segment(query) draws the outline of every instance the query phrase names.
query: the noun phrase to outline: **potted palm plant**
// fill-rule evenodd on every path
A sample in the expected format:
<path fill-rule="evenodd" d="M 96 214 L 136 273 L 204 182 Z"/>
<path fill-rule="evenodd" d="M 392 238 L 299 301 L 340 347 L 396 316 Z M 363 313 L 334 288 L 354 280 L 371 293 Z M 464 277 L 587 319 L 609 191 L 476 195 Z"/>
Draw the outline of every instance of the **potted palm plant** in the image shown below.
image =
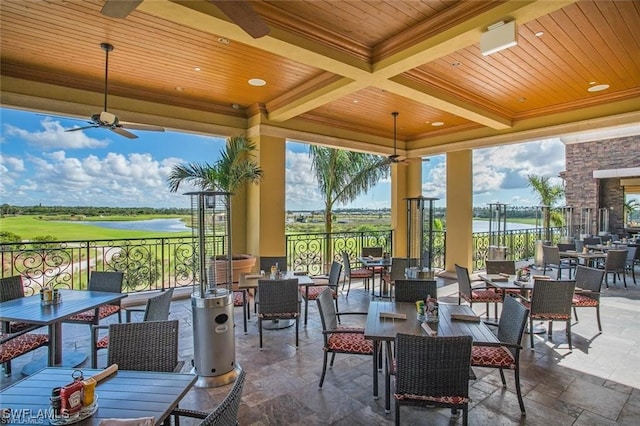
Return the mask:
<path fill-rule="evenodd" d="M 262 170 L 254 159 L 253 153 L 256 149 L 255 144 L 248 138 L 244 136 L 234 136 L 227 139 L 225 149 L 220 152 L 220 158 L 214 163 L 191 163 L 174 165 L 167 179 L 170 191 L 176 193 L 183 182 L 188 182 L 198 187 L 203 191 L 219 191 L 232 193 L 246 183 L 258 183 L 262 177 Z M 232 254 L 233 281 L 237 283 L 240 272 L 251 272 L 256 262 L 256 257 L 248 254 Z M 216 268 L 218 274 L 226 274 L 222 269 Z"/>

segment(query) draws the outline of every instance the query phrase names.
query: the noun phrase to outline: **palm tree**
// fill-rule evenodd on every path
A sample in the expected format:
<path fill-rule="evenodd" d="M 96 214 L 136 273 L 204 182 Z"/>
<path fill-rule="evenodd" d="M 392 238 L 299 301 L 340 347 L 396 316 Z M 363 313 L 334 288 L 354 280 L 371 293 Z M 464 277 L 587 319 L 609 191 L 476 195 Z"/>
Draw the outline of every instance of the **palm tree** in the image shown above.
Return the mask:
<path fill-rule="evenodd" d="M 564 196 L 564 190 L 561 184 L 551 184 L 549 181 L 549 177 L 533 175 L 528 175 L 527 178 L 530 185 L 538 197 L 541 205 L 550 207 L 547 209 L 543 209 L 543 226 L 545 230 L 545 240 L 549 241 L 551 240 L 550 229 L 552 223 L 556 226 L 560 226 L 563 222 L 563 218 L 561 212 L 557 210 L 555 204 L 561 200 Z"/>
<path fill-rule="evenodd" d="M 319 185 L 319 189 L 324 199 L 324 206 L 325 232 L 331 233 L 333 217 L 332 211 L 335 203 L 347 203 L 352 201 L 360 195 L 365 193 L 383 178 L 388 177 L 390 168 L 389 160 L 377 155 L 361 153 L 311 145 L 309 154 L 312 159 L 312 167 Z"/>
<path fill-rule="evenodd" d="M 625 224 L 630 223 L 631 219 L 632 216 L 634 212 L 640 210 L 640 203 L 638 200 L 634 199 L 630 199 L 630 200 L 624 202 L 624 218 L 625 216 L 624 222 Z"/>
<path fill-rule="evenodd" d="M 204 191 L 215 191 L 232 192 L 247 182 L 258 183 L 262 177 L 263 172 L 257 163 L 252 159 L 256 146 L 247 138 L 243 136 L 234 136 L 227 139 L 225 148 L 220 154 L 220 159 L 214 163 L 194 163 L 174 165 L 167 179 L 170 191 L 176 192 L 183 181 L 191 182 Z"/>

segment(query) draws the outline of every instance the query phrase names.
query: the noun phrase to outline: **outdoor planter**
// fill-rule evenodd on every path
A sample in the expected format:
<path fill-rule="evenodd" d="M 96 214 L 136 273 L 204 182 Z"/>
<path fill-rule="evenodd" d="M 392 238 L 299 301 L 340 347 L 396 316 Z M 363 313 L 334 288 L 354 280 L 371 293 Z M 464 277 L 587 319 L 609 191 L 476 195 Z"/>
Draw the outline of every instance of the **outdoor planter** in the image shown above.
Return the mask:
<path fill-rule="evenodd" d="M 233 283 L 239 282 L 240 274 L 243 273 L 248 273 L 252 272 L 257 260 L 255 256 L 248 254 L 237 254 L 232 256 L 232 277 Z M 226 260 L 218 259 L 215 266 L 216 274 L 216 284 L 221 284 L 226 282 L 227 272 L 227 266 L 228 262 Z"/>

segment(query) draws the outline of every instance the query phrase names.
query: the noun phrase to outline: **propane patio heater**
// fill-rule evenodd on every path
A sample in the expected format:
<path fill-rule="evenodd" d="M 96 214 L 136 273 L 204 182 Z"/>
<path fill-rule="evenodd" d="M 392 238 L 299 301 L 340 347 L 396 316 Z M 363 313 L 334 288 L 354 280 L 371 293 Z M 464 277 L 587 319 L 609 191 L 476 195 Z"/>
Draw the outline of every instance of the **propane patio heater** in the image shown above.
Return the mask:
<path fill-rule="evenodd" d="M 575 231 L 573 225 L 573 207 L 567 206 L 562 208 L 563 221 L 561 243 L 573 243 L 575 239 Z"/>
<path fill-rule="evenodd" d="M 507 256 L 506 237 L 506 225 L 507 211 L 506 213 L 507 204 L 501 203 L 489 203 L 489 242 L 487 260 L 506 260 Z"/>
<path fill-rule="evenodd" d="M 420 278 L 433 278 L 432 266 L 433 256 L 433 223 L 434 203 L 438 198 L 421 197 L 407 198 L 407 251 L 408 265 L 410 269 L 418 274 Z"/>
<path fill-rule="evenodd" d="M 235 342 L 233 308 L 231 235 L 231 218 L 230 193 L 222 192 L 203 191 L 186 193 L 191 199 L 191 221 L 193 244 L 194 288 L 191 299 L 192 304 L 194 351 L 193 372 L 199 376 L 194 386 L 202 388 L 217 387 L 233 382 L 242 368 L 235 362 Z"/>

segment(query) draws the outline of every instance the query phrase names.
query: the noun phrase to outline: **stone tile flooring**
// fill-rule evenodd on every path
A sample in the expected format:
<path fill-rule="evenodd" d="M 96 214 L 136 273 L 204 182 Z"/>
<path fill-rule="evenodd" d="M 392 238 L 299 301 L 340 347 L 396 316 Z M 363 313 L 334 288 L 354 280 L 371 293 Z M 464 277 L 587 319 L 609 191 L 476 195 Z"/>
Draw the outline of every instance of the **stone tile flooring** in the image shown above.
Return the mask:
<path fill-rule="evenodd" d="M 527 414 L 525 418 L 520 415 L 511 372 L 506 372 L 507 388 L 502 389 L 498 370 L 474 368 L 478 379 L 470 383 L 472 400 L 468 421 L 472 425 L 636 425 L 640 423 L 640 288 L 629 279 L 629 289 L 623 289 L 620 284 L 603 291 L 601 313 L 604 332 L 598 335 L 594 309 L 582 309 L 578 311 L 580 321 L 572 325 L 574 350 L 569 352 L 562 324 L 554 323 L 553 341 L 545 335 L 536 335 L 534 351 L 529 348 L 528 335 L 525 336 L 521 360 L 521 380 Z M 259 350 L 258 329 L 253 312 L 247 335 L 242 330 L 241 308 L 236 308 L 236 358 L 248 374 L 239 415 L 239 425 L 381 425 L 394 423 L 394 414 L 384 414 L 384 398 L 372 398 L 371 357 L 337 355 L 334 367 L 328 370 L 323 390 L 317 389 L 322 363 L 322 338 L 320 321 L 315 303 L 310 303 L 308 327 L 300 327 L 300 347 L 295 349 L 295 328 L 264 331 L 264 350 Z M 173 301 L 171 318 L 179 319 L 181 324 L 180 357 L 190 363 L 193 352 L 190 299 Z M 461 420 L 451 420 L 449 410 L 402 408 L 402 423 L 409 425 L 442 425 L 459 424 Z M 211 410 L 220 402 L 230 387 L 191 390 L 182 402 L 182 407 Z M 87 326 L 64 324 L 65 349 L 89 350 L 89 331 Z M 372 297 L 356 282 L 347 299 L 343 293 L 339 300 L 340 311 L 365 311 Z M 457 282 L 439 279 L 439 297 L 442 303 L 457 303 Z M 2 377 L 0 384 L 4 387 L 21 378 L 21 366 L 33 356 L 27 355 L 14 361 L 14 374 L 10 377 Z M 33 357 L 44 358 L 47 352 L 45 348 L 35 351 Z M 480 314 L 484 314 L 484 304 L 473 307 Z M 104 366 L 107 357 L 102 352 L 99 365 Z M 382 376 L 380 372 L 380 394 L 383 395 Z"/>

